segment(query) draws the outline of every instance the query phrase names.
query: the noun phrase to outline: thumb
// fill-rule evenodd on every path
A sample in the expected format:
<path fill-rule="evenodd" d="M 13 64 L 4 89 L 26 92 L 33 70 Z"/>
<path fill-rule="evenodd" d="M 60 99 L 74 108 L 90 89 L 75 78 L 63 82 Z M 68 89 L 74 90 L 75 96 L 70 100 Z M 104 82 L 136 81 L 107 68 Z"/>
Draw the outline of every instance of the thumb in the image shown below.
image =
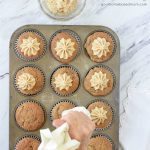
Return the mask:
<path fill-rule="evenodd" d="M 58 128 L 59 127 L 66 122 L 60 119 L 56 119 L 52 121 L 54 122 L 52 123 L 54 127 Z"/>

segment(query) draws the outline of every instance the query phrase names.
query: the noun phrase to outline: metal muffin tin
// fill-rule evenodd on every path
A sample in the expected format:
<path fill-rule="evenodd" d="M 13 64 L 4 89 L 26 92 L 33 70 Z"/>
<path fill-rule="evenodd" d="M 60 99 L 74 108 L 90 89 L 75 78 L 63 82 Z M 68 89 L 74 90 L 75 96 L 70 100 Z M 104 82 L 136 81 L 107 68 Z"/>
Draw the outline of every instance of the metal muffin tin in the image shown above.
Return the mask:
<path fill-rule="evenodd" d="M 76 26 L 75 25 L 71 26 L 47 25 L 26 25 L 16 30 L 13 34 L 10 41 L 10 120 L 9 125 L 10 123 L 9 141 L 10 147 L 8 149 L 13 150 L 16 142 L 18 138 L 23 136 L 27 134 L 31 135 L 34 134 L 39 136 L 39 130 L 34 132 L 26 132 L 18 127 L 15 122 L 14 115 L 14 110 L 16 106 L 20 102 L 25 99 L 29 99 L 34 100 L 41 103 L 45 107 L 47 114 L 49 114 L 53 105 L 64 99 L 67 99 L 75 103 L 80 106 L 87 106 L 94 100 L 100 99 L 108 101 L 112 107 L 114 111 L 114 119 L 112 125 L 108 129 L 104 130 L 95 130 L 93 134 L 106 134 L 111 138 L 114 143 L 116 149 L 118 149 L 119 141 L 119 92 L 120 70 L 120 45 L 118 37 L 115 32 L 108 28 L 103 26 L 86 26 L 82 25 Z M 80 37 L 82 42 L 82 50 L 78 57 L 75 58 L 70 64 L 79 70 L 81 80 L 80 87 L 77 92 L 72 95 L 66 97 L 62 97 L 54 93 L 50 85 L 50 76 L 55 68 L 56 68 L 62 64 L 56 60 L 52 55 L 49 50 L 50 41 L 51 37 L 56 31 L 61 30 L 65 30 L 63 29 L 68 29 L 73 31 L 77 33 Z M 41 32 L 45 36 L 47 43 L 47 49 L 45 55 L 36 61 L 24 61 L 17 57 L 15 53 L 14 45 L 16 41 L 18 36 L 22 32 L 26 30 L 30 30 L 35 29 Z M 103 96 L 95 97 L 91 95 L 84 89 L 83 85 L 83 81 L 86 74 L 92 66 L 101 64 L 105 65 L 112 69 L 115 75 L 116 79 L 116 84 L 113 90 L 109 95 Z M 111 59 L 102 63 L 93 63 L 87 55 L 84 48 L 84 44 L 85 40 L 89 34 L 94 31 L 102 31 L 109 32 L 114 38 L 116 42 L 116 49 L 114 54 Z M 31 65 L 29 64 L 39 66 L 45 74 L 46 79 L 45 88 L 39 94 L 32 96 L 27 96 L 20 94 L 15 88 L 13 84 L 14 82 L 14 76 L 17 70 L 21 67 L 27 65 Z M 47 115 L 46 122 L 42 128 L 50 128 L 52 131 L 54 128 L 51 121 Z"/>

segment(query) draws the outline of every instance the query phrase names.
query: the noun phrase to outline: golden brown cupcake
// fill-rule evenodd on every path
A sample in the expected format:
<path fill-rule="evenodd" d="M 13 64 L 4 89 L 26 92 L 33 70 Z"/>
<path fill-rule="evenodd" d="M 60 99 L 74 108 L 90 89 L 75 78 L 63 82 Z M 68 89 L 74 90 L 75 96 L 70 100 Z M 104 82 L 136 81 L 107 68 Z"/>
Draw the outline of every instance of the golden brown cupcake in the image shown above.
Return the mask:
<path fill-rule="evenodd" d="M 105 32 L 96 32 L 92 34 L 88 37 L 84 46 L 87 52 L 87 53 L 92 61 L 96 62 L 100 63 L 98 62 L 103 62 L 111 58 L 114 52 L 115 45 L 114 42 L 113 38 L 107 33 Z"/>
<path fill-rule="evenodd" d="M 39 34 L 33 31 L 29 31 L 22 33 L 18 38 L 16 44 L 16 52 L 19 57 L 25 60 L 35 60 L 40 57 L 45 53 L 45 43 L 46 45 L 44 38 Z"/>
<path fill-rule="evenodd" d="M 97 136 L 92 138 L 91 137 L 89 144 L 88 145 L 88 149 L 86 150 L 113 150 L 113 145 L 111 141 L 107 138 L 104 136 Z"/>
<path fill-rule="evenodd" d="M 79 85 L 79 76 L 78 74 L 73 68 L 69 67 L 61 66 L 63 67 L 60 67 L 52 74 L 51 79 L 51 85 L 54 91 L 58 94 L 62 96 L 66 96 L 71 94 L 75 92 L 78 89 Z"/>
<path fill-rule="evenodd" d="M 106 103 L 102 101 L 98 101 L 91 103 L 88 107 L 88 109 L 90 112 L 92 120 L 95 124 L 96 128 L 103 129 L 107 128 L 111 125 L 113 118 L 113 111 L 111 106 L 110 106 Z"/>
<path fill-rule="evenodd" d="M 56 59 L 62 63 L 68 63 L 72 61 L 77 55 L 79 51 L 80 47 L 79 43 L 76 38 L 76 37 L 71 34 L 72 33 L 69 33 L 73 31 L 67 32 L 68 31 L 63 31 L 58 33 L 53 37 L 53 38 L 51 42 L 50 49 L 52 53 L 55 58 Z"/>
<path fill-rule="evenodd" d="M 34 102 L 30 101 L 25 101 L 27 102 L 24 102 L 18 106 L 15 112 L 15 118 L 16 122 L 19 126 L 20 127 L 25 130 L 30 131 L 34 131 L 40 129 L 43 125 L 45 121 L 45 113 L 42 107 L 38 104 Z"/>
<path fill-rule="evenodd" d="M 112 73 L 107 69 L 103 67 L 95 67 L 91 69 L 86 76 L 84 80 L 84 86 L 85 90 L 89 92 L 91 95 L 96 96 L 104 96 L 108 94 L 112 91 L 114 84 L 115 81 L 114 80 Z"/>
<path fill-rule="evenodd" d="M 17 144 L 16 143 L 15 150 L 38 150 L 39 144 L 40 146 L 40 141 L 34 138 L 30 137 L 24 137 L 26 138 L 22 138 Z"/>
<path fill-rule="evenodd" d="M 34 67 L 29 66 L 25 66 L 27 67 L 24 67 L 17 72 L 15 78 L 15 85 L 19 92 L 20 92 L 25 95 L 32 95 L 36 94 L 42 90 L 44 86 L 45 79 L 44 75 L 42 71 Z"/>
<path fill-rule="evenodd" d="M 71 103 L 73 102 L 66 101 L 62 101 L 58 103 L 52 108 L 51 115 L 52 120 L 59 119 L 61 118 L 61 115 L 64 110 L 68 110 L 73 108 L 76 107 L 75 104 Z"/>

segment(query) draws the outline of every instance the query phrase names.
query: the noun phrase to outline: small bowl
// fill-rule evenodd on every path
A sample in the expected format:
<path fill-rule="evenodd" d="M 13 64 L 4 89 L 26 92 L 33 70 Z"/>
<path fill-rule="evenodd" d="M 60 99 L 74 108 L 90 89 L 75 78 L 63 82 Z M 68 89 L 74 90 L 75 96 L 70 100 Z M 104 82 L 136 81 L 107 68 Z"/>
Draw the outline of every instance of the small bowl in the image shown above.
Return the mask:
<path fill-rule="evenodd" d="M 73 18 L 80 14 L 83 10 L 85 6 L 86 2 L 86 0 L 77 0 L 77 8 L 72 12 L 67 15 L 60 15 L 52 13 L 49 9 L 47 5 L 47 1 L 46 3 L 47 0 L 39 0 L 41 7 L 45 13 L 49 16 L 54 19 L 61 20 L 68 20 Z"/>

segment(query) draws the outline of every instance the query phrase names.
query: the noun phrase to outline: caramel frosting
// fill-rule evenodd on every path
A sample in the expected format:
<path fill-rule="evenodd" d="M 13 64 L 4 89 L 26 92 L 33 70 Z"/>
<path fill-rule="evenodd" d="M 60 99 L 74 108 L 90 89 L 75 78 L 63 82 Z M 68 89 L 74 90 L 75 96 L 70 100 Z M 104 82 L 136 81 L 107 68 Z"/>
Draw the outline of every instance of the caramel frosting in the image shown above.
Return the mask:
<path fill-rule="evenodd" d="M 109 80 L 108 78 L 107 80 L 106 74 L 101 72 L 100 70 L 99 72 L 95 72 L 93 76 L 92 74 L 92 77 L 90 81 L 91 85 L 91 87 L 92 87 L 96 90 L 102 90 L 103 91 L 106 87 L 107 89 L 107 84 Z"/>
<path fill-rule="evenodd" d="M 107 39 L 103 38 L 98 37 L 98 38 L 93 41 L 92 44 L 92 50 L 94 55 L 98 56 L 98 58 L 101 58 L 102 56 L 106 56 L 107 54 L 110 50 L 109 49 L 110 43 L 105 40 Z"/>
<path fill-rule="evenodd" d="M 101 107 L 102 108 L 95 107 L 91 112 L 92 121 L 97 125 L 99 125 L 103 123 L 104 123 L 104 122 L 107 118 L 107 111 L 103 109 L 105 108 Z"/>
<path fill-rule="evenodd" d="M 76 44 L 70 40 L 72 39 L 66 39 L 62 38 L 61 40 L 57 42 L 55 50 L 57 55 L 62 59 L 67 59 L 72 56 L 74 51 L 75 51 L 74 45 Z"/>
<path fill-rule="evenodd" d="M 23 55 L 29 56 L 33 56 L 37 55 L 37 54 L 40 49 L 40 44 L 37 40 L 37 38 L 33 38 L 29 36 L 27 39 L 23 39 L 23 41 L 21 45 L 20 44 L 21 52 L 25 54 Z"/>
<path fill-rule="evenodd" d="M 32 75 L 28 73 L 24 73 L 20 75 L 17 80 L 17 84 L 20 89 L 25 90 L 29 90 L 33 89 L 36 83 L 36 80 L 33 75 Z"/>
<path fill-rule="evenodd" d="M 71 88 L 72 84 L 73 81 L 70 76 L 65 73 L 64 74 L 60 74 L 56 77 L 55 78 L 54 84 L 57 86 L 55 87 L 60 89 L 58 90 L 67 90 L 68 92 L 69 88 L 70 86 Z"/>
<path fill-rule="evenodd" d="M 74 11 L 75 11 L 75 10 L 77 7 L 77 0 L 46 0 L 46 3 L 48 8 L 51 13 L 62 16 L 68 15 Z"/>

